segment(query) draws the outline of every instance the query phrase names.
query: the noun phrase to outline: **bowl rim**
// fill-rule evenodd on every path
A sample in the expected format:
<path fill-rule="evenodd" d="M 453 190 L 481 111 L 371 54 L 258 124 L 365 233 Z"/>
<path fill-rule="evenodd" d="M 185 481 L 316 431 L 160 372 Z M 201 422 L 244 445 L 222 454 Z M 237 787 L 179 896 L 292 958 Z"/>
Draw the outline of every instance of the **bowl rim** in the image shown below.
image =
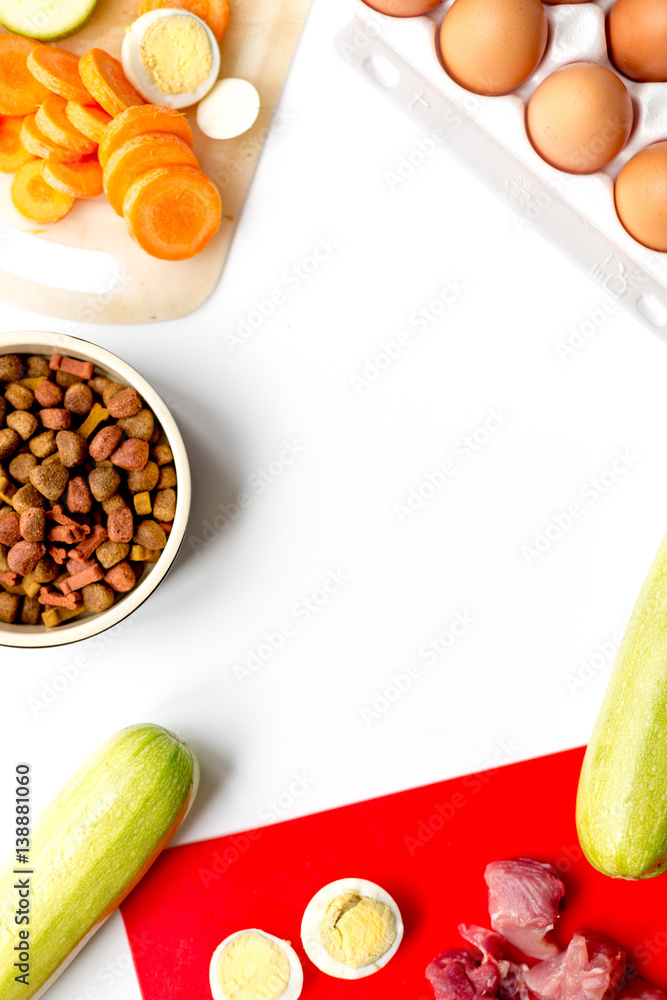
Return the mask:
<path fill-rule="evenodd" d="M 81 337 L 60 333 L 28 330 L 0 333 L 0 354 L 65 353 L 80 360 L 93 361 L 95 365 L 107 369 L 122 381 L 135 389 L 153 413 L 165 434 L 173 453 L 177 478 L 178 500 L 172 529 L 161 557 L 130 592 L 106 611 L 91 616 L 82 621 L 73 620 L 53 628 L 40 625 L 35 626 L 0 623 L 0 645 L 19 648 L 44 648 L 65 645 L 84 640 L 106 631 L 125 619 L 144 603 L 160 584 L 173 564 L 184 540 L 190 513 L 192 488 L 188 457 L 180 431 L 169 409 L 152 385 L 130 365 L 111 351 Z"/>

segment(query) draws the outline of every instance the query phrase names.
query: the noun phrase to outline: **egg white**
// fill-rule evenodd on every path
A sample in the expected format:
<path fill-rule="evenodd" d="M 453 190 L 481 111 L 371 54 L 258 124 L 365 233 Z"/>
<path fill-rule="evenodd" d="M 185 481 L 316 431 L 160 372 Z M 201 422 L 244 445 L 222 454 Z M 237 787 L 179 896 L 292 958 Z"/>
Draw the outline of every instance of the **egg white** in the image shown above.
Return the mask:
<path fill-rule="evenodd" d="M 220 48 L 211 30 L 205 22 L 185 10 L 173 8 L 161 8 L 148 12 L 137 19 L 126 31 L 121 50 L 121 60 L 126 77 L 144 99 L 153 104 L 174 109 L 190 107 L 204 98 L 214 86 L 220 71 Z M 152 82 L 143 64 L 141 57 L 141 46 L 145 33 L 152 24 L 164 18 L 174 16 L 194 18 L 205 30 L 210 43 L 213 58 L 211 70 L 206 79 L 192 92 L 177 94 L 166 94 Z"/>
<path fill-rule="evenodd" d="M 346 979 L 354 979 L 366 977 L 378 971 L 387 964 L 397 951 L 403 938 L 404 926 L 398 906 L 391 896 L 377 884 L 366 880 L 354 878 L 345 878 L 330 883 L 317 892 L 307 906 L 302 919 L 301 936 L 303 945 L 307 955 L 320 971 L 337 978 Z M 322 941 L 321 934 L 322 920 L 332 899 L 348 891 L 352 891 L 387 905 L 393 912 L 396 924 L 396 938 L 390 949 L 376 961 L 360 968 L 354 968 L 338 961 L 329 954 Z"/>
<path fill-rule="evenodd" d="M 280 948 L 288 960 L 290 969 L 289 980 L 285 990 L 279 1000 L 297 1000 L 303 989 L 303 971 L 300 960 L 289 942 L 256 928 L 246 928 L 230 935 L 219 944 L 212 956 L 209 969 L 209 979 L 211 991 L 215 1000 L 230 1000 L 222 991 L 217 972 L 217 965 L 222 951 L 235 939 L 247 933 L 254 933 L 260 935 Z"/>

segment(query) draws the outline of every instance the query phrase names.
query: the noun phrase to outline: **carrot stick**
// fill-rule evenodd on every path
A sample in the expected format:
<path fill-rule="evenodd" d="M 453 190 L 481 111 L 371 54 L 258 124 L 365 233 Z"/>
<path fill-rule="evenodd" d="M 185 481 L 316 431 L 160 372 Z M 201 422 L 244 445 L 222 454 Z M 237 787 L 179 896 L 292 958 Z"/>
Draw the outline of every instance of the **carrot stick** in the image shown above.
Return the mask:
<path fill-rule="evenodd" d="M 114 118 L 131 106 L 145 104 L 144 100 L 126 79 L 120 62 L 101 49 L 92 48 L 80 61 L 79 70 L 84 84 L 91 96 Z"/>
<path fill-rule="evenodd" d="M 27 218 L 40 223 L 57 222 L 68 213 L 74 204 L 74 199 L 52 188 L 42 177 L 40 160 L 34 160 L 21 167 L 17 172 L 12 183 L 11 192 L 12 201 L 19 212 Z"/>
<path fill-rule="evenodd" d="M 198 165 L 195 155 L 185 142 L 176 136 L 160 133 L 145 133 L 127 142 L 112 154 L 104 169 L 104 189 L 110 204 L 116 213 L 122 216 L 124 199 L 130 187 L 141 175 L 155 168 L 173 164 L 187 165 L 197 169 Z"/>
<path fill-rule="evenodd" d="M 178 261 L 192 257 L 203 251 L 220 227 L 222 208 L 218 190 L 209 178 L 199 170 L 188 166 L 166 166 L 154 169 L 141 176 L 129 189 L 124 202 L 124 214 L 130 233 L 143 249 L 151 255 L 163 260 Z"/>
<path fill-rule="evenodd" d="M 23 122 L 23 117 L 0 117 L 0 170 L 6 172 L 14 172 L 26 163 L 33 159 L 32 155 L 24 146 L 21 139 L 21 134 Z"/>
<path fill-rule="evenodd" d="M 62 97 L 54 93 L 48 96 L 36 113 L 36 123 L 40 130 L 52 141 L 61 146 L 83 155 L 94 152 L 97 147 L 96 143 L 90 140 L 72 125 L 66 114 L 67 101 Z"/>
<path fill-rule="evenodd" d="M 102 170 L 96 158 L 91 158 L 78 163 L 68 164 L 51 163 L 44 160 L 41 167 L 42 176 L 49 185 L 66 195 L 76 199 L 88 199 L 96 197 L 103 193 L 103 179 Z"/>
<path fill-rule="evenodd" d="M 36 114 L 26 116 L 23 122 L 21 136 L 23 144 L 29 152 L 35 156 L 45 159 L 58 162 L 74 162 L 80 159 L 80 153 L 66 148 L 54 142 L 41 131 L 36 121 Z"/>
<path fill-rule="evenodd" d="M 231 12 L 229 0 L 208 0 L 208 14 L 204 19 L 211 29 L 219 44 L 221 44 L 228 30 Z"/>
<path fill-rule="evenodd" d="M 98 143 L 102 140 L 106 126 L 114 120 L 101 107 L 90 105 L 86 106 L 76 102 L 68 101 L 65 111 L 67 117 L 75 128 L 93 142 Z"/>
<path fill-rule="evenodd" d="M 193 145 L 193 134 L 186 118 L 178 111 L 145 103 L 144 105 L 131 107 L 117 117 L 106 130 L 104 136 L 100 141 L 98 153 L 101 164 L 105 167 L 111 155 L 124 144 L 139 135 L 148 132 L 161 132 L 179 136 L 191 149 Z"/>
<path fill-rule="evenodd" d="M 34 113 L 47 95 L 49 91 L 34 78 L 27 65 L 28 58 L 35 49 L 43 47 L 38 42 L 17 36 L 11 33 L 0 35 L 0 115 L 21 116 Z"/>
<path fill-rule="evenodd" d="M 69 51 L 55 47 L 44 45 L 34 49 L 30 54 L 27 62 L 28 68 L 35 78 L 52 92 L 68 100 L 78 101 L 83 104 L 92 103 L 92 99 L 83 83 L 79 71 L 79 57 Z"/>

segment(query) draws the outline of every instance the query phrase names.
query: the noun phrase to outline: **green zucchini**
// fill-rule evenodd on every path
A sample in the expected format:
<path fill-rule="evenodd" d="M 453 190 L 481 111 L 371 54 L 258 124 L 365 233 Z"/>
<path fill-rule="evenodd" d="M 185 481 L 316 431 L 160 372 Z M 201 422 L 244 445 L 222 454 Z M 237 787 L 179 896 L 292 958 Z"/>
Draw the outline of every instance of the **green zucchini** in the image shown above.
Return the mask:
<path fill-rule="evenodd" d="M 147 724 L 128 727 L 107 740 L 72 777 L 35 823 L 29 854 L 30 903 L 28 981 L 16 979 L 24 971 L 15 966 L 21 945 L 18 934 L 26 925 L 17 925 L 18 883 L 22 877 L 14 872 L 23 868 L 13 857 L 0 874 L 0 997 L 4 1000 L 35 1000 L 43 994 L 104 920 L 113 912 L 146 871 L 182 823 L 195 796 L 199 778 L 198 762 L 189 747 L 163 728 Z"/>
<path fill-rule="evenodd" d="M 582 849 L 592 865 L 607 875 L 628 879 L 649 878 L 667 870 L 667 536 L 663 541 L 647 576 L 628 625 L 584 759 L 577 796 L 577 828 Z"/>
<path fill-rule="evenodd" d="M 9 30 L 17 34 L 47 42 L 54 41 L 72 35 L 83 27 L 91 17 L 98 0 L 0 0 L 0 23 Z"/>

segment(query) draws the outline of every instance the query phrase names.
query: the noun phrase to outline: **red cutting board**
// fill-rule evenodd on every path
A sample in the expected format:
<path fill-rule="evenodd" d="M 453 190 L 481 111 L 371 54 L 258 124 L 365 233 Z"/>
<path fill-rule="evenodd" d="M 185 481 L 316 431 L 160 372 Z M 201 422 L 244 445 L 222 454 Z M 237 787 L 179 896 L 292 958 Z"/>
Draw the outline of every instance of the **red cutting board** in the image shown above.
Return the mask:
<path fill-rule="evenodd" d="M 292 941 L 304 966 L 303 1000 L 433 1000 L 433 992 L 424 977 L 425 966 L 441 950 L 462 945 L 456 929 L 459 921 L 489 926 L 484 870 L 488 861 L 511 856 L 526 856 L 553 863 L 567 885 L 566 906 L 558 925 L 557 938 L 563 947 L 579 926 L 604 932 L 621 941 L 642 976 L 667 987 L 667 876 L 640 882 L 615 881 L 598 873 L 582 858 L 574 825 L 575 796 L 583 749 L 575 749 L 309 816 L 246 833 L 166 850 L 122 907 L 144 1000 L 211 1000 L 208 979 L 209 960 L 217 944 L 233 931 L 253 926 Z M 405 924 L 405 938 L 396 956 L 379 973 L 355 982 L 337 980 L 320 973 L 305 956 L 300 941 L 300 923 L 305 906 L 317 890 L 330 881 L 349 876 L 369 879 L 383 886 L 398 902 Z"/>

